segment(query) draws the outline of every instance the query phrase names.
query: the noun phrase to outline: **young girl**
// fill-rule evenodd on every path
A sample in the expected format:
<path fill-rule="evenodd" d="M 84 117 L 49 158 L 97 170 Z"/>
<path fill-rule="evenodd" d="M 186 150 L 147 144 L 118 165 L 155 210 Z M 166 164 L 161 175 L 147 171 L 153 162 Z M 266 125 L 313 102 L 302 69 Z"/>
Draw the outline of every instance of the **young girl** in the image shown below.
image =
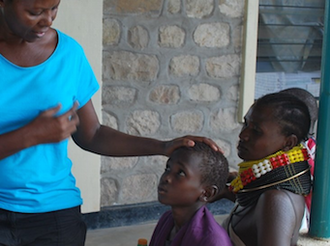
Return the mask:
<path fill-rule="evenodd" d="M 229 190 L 236 192 L 237 203 L 230 216 L 224 223 L 234 245 L 261 246 L 265 245 L 270 246 L 285 246 L 296 245 L 305 205 L 304 196 L 310 192 L 311 186 L 310 166 L 307 161 L 309 157 L 306 149 L 300 144 L 307 138 L 310 127 L 310 117 L 307 106 L 297 98 L 289 94 L 283 93 L 273 93 L 265 96 L 257 100 L 249 110 L 245 117 L 245 123 L 239 135 L 238 156 L 244 160 L 239 166 L 238 176 L 232 181 Z"/>
<path fill-rule="evenodd" d="M 155 229 L 149 246 L 227 246 L 231 245 L 230 240 L 226 232 L 215 220 L 213 216 L 205 206 L 225 185 L 226 179 L 228 175 L 228 163 L 224 156 L 219 152 L 213 150 L 205 144 L 196 142 L 195 146 L 191 148 L 182 147 L 174 151 L 167 162 L 165 170 L 160 180 L 158 188 L 158 200 L 163 204 L 171 206 L 171 211 L 165 212 L 160 219 Z"/>

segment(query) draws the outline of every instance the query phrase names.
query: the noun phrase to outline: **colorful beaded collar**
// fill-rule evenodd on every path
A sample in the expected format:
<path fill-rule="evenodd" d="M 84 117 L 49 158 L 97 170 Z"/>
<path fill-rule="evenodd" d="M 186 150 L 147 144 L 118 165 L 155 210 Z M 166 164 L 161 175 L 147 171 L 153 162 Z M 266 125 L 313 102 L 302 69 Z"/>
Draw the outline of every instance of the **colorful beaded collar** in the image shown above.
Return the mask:
<path fill-rule="evenodd" d="M 282 150 L 275 153 L 263 159 L 253 161 L 243 162 L 239 164 L 239 175 L 230 183 L 229 189 L 235 193 L 239 192 L 245 186 L 265 174 L 279 167 L 294 163 L 299 162 L 305 161 L 309 159 L 309 156 L 306 148 L 303 147 L 303 145 L 299 145 L 286 152 L 282 151 Z"/>

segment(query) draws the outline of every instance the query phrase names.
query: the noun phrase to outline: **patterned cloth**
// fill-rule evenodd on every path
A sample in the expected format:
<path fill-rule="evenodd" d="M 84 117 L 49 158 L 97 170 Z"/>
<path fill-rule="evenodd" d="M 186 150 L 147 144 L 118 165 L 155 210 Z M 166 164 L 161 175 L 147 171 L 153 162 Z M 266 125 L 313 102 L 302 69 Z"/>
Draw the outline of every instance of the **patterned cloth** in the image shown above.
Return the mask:
<path fill-rule="evenodd" d="M 313 181 L 314 171 L 314 164 L 316 148 L 316 143 L 315 139 L 311 137 L 306 141 L 305 146 L 309 154 L 310 158 L 308 161 L 309 164 L 311 168 L 311 177 Z M 305 200 L 306 204 L 308 211 L 309 213 L 311 208 L 312 191 L 305 197 Z"/>

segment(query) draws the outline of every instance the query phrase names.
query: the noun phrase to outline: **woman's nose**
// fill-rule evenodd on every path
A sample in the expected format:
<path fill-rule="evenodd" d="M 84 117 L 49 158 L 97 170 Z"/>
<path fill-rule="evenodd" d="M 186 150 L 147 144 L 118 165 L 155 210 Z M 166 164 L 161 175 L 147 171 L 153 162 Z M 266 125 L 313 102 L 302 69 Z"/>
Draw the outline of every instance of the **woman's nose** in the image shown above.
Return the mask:
<path fill-rule="evenodd" d="M 239 135 L 239 139 L 244 141 L 248 141 L 249 137 L 248 131 L 249 133 L 248 128 L 243 128 L 245 129 L 242 129 Z"/>
<path fill-rule="evenodd" d="M 43 14 L 43 17 L 41 21 L 40 22 L 41 25 L 43 26 L 50 27 L 52 24 L 54 19 L 54 15 L 52 10 L 45 10 Z"/>

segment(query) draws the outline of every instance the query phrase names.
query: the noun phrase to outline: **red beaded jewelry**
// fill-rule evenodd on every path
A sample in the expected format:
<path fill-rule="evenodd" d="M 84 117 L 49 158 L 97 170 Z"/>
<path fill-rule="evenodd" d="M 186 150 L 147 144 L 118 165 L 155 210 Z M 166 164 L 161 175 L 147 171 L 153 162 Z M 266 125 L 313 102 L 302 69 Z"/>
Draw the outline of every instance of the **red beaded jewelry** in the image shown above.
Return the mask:
<path fill-rule="evenodd" d="M 229 189 L 236 193 L 240 190 L 245 186 L 265 174 L 279 167 L 291 164 L 308 160 L 309 156 L 306 148 L 303 147 L 303 145 L 299 145 L 286 152 L 282 151 L 279 151 L 274 154 L 267 157 L 263 159 L 257 160 L 255 161 L 243 162 L 239 164 L 239 174 L 231 183 Z"/>

